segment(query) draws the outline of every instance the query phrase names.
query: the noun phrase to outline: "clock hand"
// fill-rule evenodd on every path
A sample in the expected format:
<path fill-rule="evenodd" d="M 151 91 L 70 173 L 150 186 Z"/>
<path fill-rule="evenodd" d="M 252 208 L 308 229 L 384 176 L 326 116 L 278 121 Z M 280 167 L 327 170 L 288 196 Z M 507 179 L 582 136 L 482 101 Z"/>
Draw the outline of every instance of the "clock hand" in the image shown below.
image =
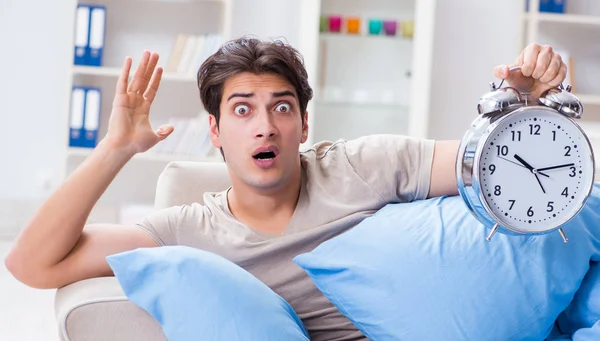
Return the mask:
<path fill-rule="evenodd" d="M 519 156 L 520 155 L 514 154 L 514 158 L 516 159 L 524 165 L 522 166 L 524 166 L 532 172 L 536 178 L 543 192 L 544 194 L 545 192 L 545 190 L 537 174 L 539 172 L 535 169 Z"/>
<path fill-rule="evenodd" d="M 521 163 L 521 164 L 532 172 L 534 171 L 534 168 L 530 165 L 518 155 L 516 154 L 514 154 L 514 158 Z"/>
<path fill-rule="evenodd" d="M 535 176 L 544 194 L 546 193 L 544 188 L 537 174 L 534 173 Z"/>
<path fill-rule="evenodd" d="M 564 164 L 555 166 L 547 167 L 539 169 L 537 170 L 539 171 L 550 170 L 560 168 L 574 166 L 574 163 L 570 163 L 568 164 Z"/>
<path fill-rule="evenodd" d="M 526 168 L 528 168 L 521 164 L 506 158 L 502 157 L 503 156 L 499 156 L 497 157 L 506 161 L 514 164 L 521 167 Z M 539 172 L 539 170 L 538 170 L 538 174 L 542 175 L 546 177 L 548 177 L 550 176 L 542 172 Z"/>

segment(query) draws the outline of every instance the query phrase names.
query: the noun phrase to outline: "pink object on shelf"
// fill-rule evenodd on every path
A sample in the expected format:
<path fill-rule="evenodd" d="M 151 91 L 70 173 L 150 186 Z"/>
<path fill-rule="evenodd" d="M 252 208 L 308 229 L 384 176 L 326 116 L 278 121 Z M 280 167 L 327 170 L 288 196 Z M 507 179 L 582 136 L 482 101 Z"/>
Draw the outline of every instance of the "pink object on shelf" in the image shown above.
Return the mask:
<path fill-rule="evenodd" d="M 329 17 L 329 31 L 332 32 L 340 32 L 341 30 L 342 18 L 343 17 L 334 15 Z"/>
<path fill-rule="evenodd" d="M 389 35 L 391 36 L 396 35 L 397 27 L 397 22 L 393 20 L 385 20 L 383 23 L 383 28 L 385 35 Z"/>

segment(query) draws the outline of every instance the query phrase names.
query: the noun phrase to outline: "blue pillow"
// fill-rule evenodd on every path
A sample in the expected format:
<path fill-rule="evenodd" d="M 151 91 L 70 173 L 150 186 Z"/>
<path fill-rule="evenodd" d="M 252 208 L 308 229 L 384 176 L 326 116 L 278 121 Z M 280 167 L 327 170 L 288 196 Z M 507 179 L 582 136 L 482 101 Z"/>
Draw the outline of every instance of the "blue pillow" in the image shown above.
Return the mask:
<path fill-rule="evenodd" d="M 496 234 L 489 243 L 485 238 L 488 232 L 470 213 L 460 197 L 442 197 L 408 203 L 390 204 L 345 233 L 323 243 L 312 251 L 295 257 L 294 261 L 305 270 L 322 293 L 370 339 L 379 341 L 390 340 L 542 340 L 549 335 L 558 316 L 572 301 L 590 266 L 590 261 L 600 261 L 600 184 L 595 184 L 592 195 L 580 214 L 563 227 L 570 241 L 566 245 L 558 233 L 531 236 Z M 599 293 L 590 299 L 600 300 Z"/>
<path fill-rule="evenodd" d="M 210 340 L 220 341 L 245 340 L 299 340 L 306 341 L 310 339 L 299 318 L 287 302 L 250 273 L 218 255 L 184 246 L 165 246 L 152 248 L 142 248 L 113 255 L 106 258 L 127 297 L 157 320 L 169 341 Z"/>
<path fill-rule="evenodd" d="M 577 341 L 584 341 L 600 340 L 600 262 L 592 262 L 590 268 L 574 298 L 566 310 L 561 313 L 557 320 L 557 328 L 561 334 L 572 335 L 572 340 Z"/>

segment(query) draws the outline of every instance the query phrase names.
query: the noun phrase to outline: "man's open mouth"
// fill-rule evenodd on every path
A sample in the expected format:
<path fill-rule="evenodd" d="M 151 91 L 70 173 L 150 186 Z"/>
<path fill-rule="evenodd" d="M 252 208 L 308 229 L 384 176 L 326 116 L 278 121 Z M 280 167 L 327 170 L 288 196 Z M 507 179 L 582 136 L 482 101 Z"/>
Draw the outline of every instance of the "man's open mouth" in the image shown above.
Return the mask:
<path fill-rule="evenodd" d="M 261 147 L 256 149 L 253 154 L 253 158 L 257 160 L 267 160 L 275 158 L 278 154 L 279 152 L 277 148 L 273 146 L 269 146 L 265 147 Z"/>
<path fill-rule="evenodd" d="M 252 156 L 256 159 L 271 159 L 275 157 L 276 155 L 274 152 L 270 151 L 268 152 L 261 152 Z"/>

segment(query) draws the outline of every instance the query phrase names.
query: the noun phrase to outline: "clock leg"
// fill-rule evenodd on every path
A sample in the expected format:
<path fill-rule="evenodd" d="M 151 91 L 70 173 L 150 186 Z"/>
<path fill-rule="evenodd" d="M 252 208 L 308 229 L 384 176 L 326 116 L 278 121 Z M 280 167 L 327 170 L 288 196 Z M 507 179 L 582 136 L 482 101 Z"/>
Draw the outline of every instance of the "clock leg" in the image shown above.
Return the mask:
<path fill-rule="evenodd" d="M 569 242 L 568 241 L 568 238 L 567 238 L 565 233 L 563 229 L 561 228 L 558 229 L 558 230 L 565 243 Z"/>
<path fill-rule="evenodd" d="M 499 226 L 497 222 L 493 227 L 492 229 L 486 238 L 487 241 L 489 242 L 498 229 Z"/>

